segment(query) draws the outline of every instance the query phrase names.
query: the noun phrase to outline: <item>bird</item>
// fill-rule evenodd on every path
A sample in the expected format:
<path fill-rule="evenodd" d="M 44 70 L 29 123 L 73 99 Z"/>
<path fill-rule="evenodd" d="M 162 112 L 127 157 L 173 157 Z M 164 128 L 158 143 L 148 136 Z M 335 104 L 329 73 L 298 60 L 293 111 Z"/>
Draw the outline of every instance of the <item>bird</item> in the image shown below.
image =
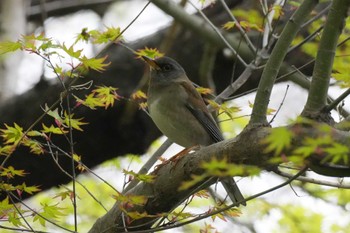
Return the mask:
<path fill-rule="evenodd" d="M 187 148 L 202 146 L 208 146 L 214 143 L 224 140 L 223 136 L 216 122 L 210 113 L 202 97 L 186 74 L 182 66 L 172 58 L 164 56 L 159 58 L 152 59 L 143 55 L 143 59 L 150 67 L 150 77 L 147 98 L 148 111 L 151 118 L 160 131 L 172 141 L 181 146 Z M 221 182 L 233 203 L 239 203 L 246 205 L 244 198 L 236 183 L 232 177 L 222 178 Z"/>

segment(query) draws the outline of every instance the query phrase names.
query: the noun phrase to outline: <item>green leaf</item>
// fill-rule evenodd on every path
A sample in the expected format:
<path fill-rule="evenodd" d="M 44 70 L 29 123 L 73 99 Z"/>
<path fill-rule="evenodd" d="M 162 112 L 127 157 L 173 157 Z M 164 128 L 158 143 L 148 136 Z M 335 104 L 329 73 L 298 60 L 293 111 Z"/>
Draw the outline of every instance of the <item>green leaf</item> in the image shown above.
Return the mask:
<path fill-rule="evenodd" d="M 24 177 L 26 173 L 25 172 L 24 170 L 17 170 L 12 166 L 8 166 L 10 167 L 3 167 L 0 173 L 1 176 L 6 176 L 4 177 L 12 178 L 16 176 L 19 176 Z"/>
<path fill-rule="evenodd" d="M 198 183 L 202 182 L 207 176 L 206 174 L 201 174 L 203 175 L 191 175 L 191 180 L 185 181 L 182 182 L 178 190 L 181 191 L 186 190 L 192 187 Z"/>
<path fill-rule="evenodd" d="M 120 98 L 120 96 L 116 93 L 117 88 L 111 87 L 102 86 L 98 86 L 97 88 L 93 90 L 90 94 L 86 96 L 85 100 L 83 100 L 75 96 L 76 99 L 79 104 L 82 104 L 92 109 L 94 109 L 97 107 L 105 107 L 105 109 L 114 105 L 115 100 L 121 99 Z"/>
<path fill-rule="evenodd" d="M 99 100 L 101 99 L 96 98 L 94 93 L 90 93 L 89 95 L 85 96 L 85 100 L 83 100 L 75 96 L 74 96 L 77 102 L 78 103 L 88 107 L 93 110 L 97 108 L 95 107 L 102 107 L 105 105 Z"/>
<path fill-rule="evenodd" d="M 139 174 L 135 172 L 134 173 L 131 169 L 131 171 L 128 171 L 124 169 L 123 172 L 123 173 L 127 175 L 131 175 L 133 178 L 143 182 L 150 183 L 152 183 L 154 180 L 156 176 L 155 175 L 145 174 Z"/>
<path fill-rule="evenodd" d="M 91 69 L 100 72 L 104 71 L 106 67 L 110 65 L 111 64 L 110 62 L 106 63 L 104 63 L 107 58 L 107 56 L 100 58 L 88 58 L 85 56 L 84 56 L 81 58 L 78 59 L 82 62 L 83 67 L 88 70 Z"/>
<path fill-rule="evenodd" d="M 14 127 L 10 126 L 9 127 L 6 123 L 5 126 L 6 129 L 0 129 L 1 135 L 5 141 L 5 144 L 15 144 L 15 145 L 19 143 L 23 136 L 23 128 L 18 125 L 15 123 L 14 122 Z"/>
<path fill-rule="evenodd" d="M 88 28 L 83 28 L 81 32 L 81 33 L 78 34 L 76 39 L 74 43 L 75 44 L 80 41 L 88 42 L 91 36 L 89 32 L 88 33 Z"/>
<path fill-rule="evenodd" d="M 148 57 L 152 59 L 157 58 L 164 56 L 164 54 L 160 52 L 159 51 L 159 50 L 155 48 L 151 48 L 145 47 L 144 49 L 140 49 L 135 52 L 135 54 L 139 57 L 137 58 L 142 58 L 142 56 L 144 56 Z"/>
<path fill-rule="evenodd" d="M 80 121 L 84 118 L 73 118 L 74 114 L 68 115 L 65 111 L 64 115 L 65 115 L 64 121 L 67 127 L 70 126 L 75 129 L 80 131 L 84 131 L 83 130 L 80 126 L 88 124 L 88 123 Z"/>
<path fill-rule="evenodd" d="M 42 125 L 43 129 L 42 132 L 45 133 L 61 134 L 65 134 L 69 132 L 65 130 L 61 127 L 55 127 L 52 125 L 49 126 L 51 127 L 47 127 L 43 122 Z"/>
<path fill-rule="evenodd" d="M 8 215 L 8 222 L 12 224 L 12 225 L 16 227 L 21 227 L 19 226 L 27 228 L 27 226 L 23 224 L 21 220 L 22 220 L 21 215 L 18 214 L 17 210 L 12 212 Z M 19 208 L 18 206 L 17 208 Z"/>
<path fill-rule="evenodd" d="M 32 193 L 37 192 L 42 191 L 37 187 L 39 186 L 27 186 L 24 182 L 20 185 L 17 185 L 16 188 L 29 194 L 34 194 Z"/>
<path fill-rule="evenodd" d="M 66 214 L 63 212 L 64 208 L 62 208 L 58 207 L 58 204 L 48 205 L 50 204 L 45 203 L 41 203 L 42 209 L 43 210 L 37 212 L 41 215 L 35 215 L 33 219 L 34 222 L 37 221 L 43 226 L 47 225 L 46 224 L 46 222 L 45 218 L 48 219 L 53 220 L 51 219 L 56 219 L 61 216 L 65 216 Z"/>
<path fill-rule="evenodd" d="M 4 42 L 0 42 L 0 55 L 7 53 L 16 51 L 22 48 L 22 43 L 19 41 L 14 42 L 12 41 L 2 41 Z"/>
<path fill-rule="evenodd" d="M 68 49 L 64 43 L 63 44 L 61 47 L 63 50 L 64 51 L 70 56 L 77 59 L 81 59 L 80 57 L 83 50 L 82 49 L 80 50 L 76 50 L 75 52 L 73 45 L 71 45 Z"/>
<path fill-rule="evenodd" d="M 16 147 L 17 146 L 12 144 L 10 145 L 0 146 L 0 155 L 2 155 L 7 156 L 11 154 L 15 151 Z"/>
<path fill-rule="evenodd" d="M 77 36 L 77 39 L 75 43 L 80 40 L 85 41 L 91 39 L 92 43 L 97 44 L 102 44 L 110 42 L 117 42 L 117 41 L 122 39 L 121 31 L 119 27 L 107 27 L 107 30 L 103 31 L 103 32 L 96 30 L 87 31 L 87 28 L 84 28 L 82 32 Z"/>
<path fill-rule="evenodd" d="M 274 152 L 275 155 L 280 155 L 281 153 L 284 149 L 288 149 L 290 147 L 293 135 L 293 133 L 288 129 L 284 127 L 278 127 L 280 128 L 275 128 L 271 130 L 270 134 L 262 141 L 262 143 L 267 145 L 267 146 L 264 151 L 265 153 Z"/>
<path fill-rule="evenodd" d="M 234 28 L 232 27 L 236 27 L 234 26 L 236 25 L 234 21 L 229 21 L 227 22 L 223 25 L 222 26 L 223 29 L 228 30 Z"/>
<path fill-rule="evenodd" d="M 64 121 L 58 112 L 58 108 L 54 109 L 55 110 L 50 110 L 48 106 L 46 104 L 45 106 L 44 111 L 50 116 L 54 118 L 57 125 L 61 126 L 61 123 L 62 125 Z"/>
<path fill-rule="evenodd" d="M 31 151 L 34 155 L 35 154 L 39 155 L 44 153 L 44 151 L 43 147 L 39 141 L 38 143 L 38 141 L 27 138 L 26 137 L 23 141 L 23 145 L 29 147 L 30 149 L 30 153 Z"/>
<path fill-rule="evenodd" d="M 118 194 L 113 195 L 113 198 L 119 202 L 121 206 L 126 206 L 124 205 L 130 206 L 139 205 L 143 205 L 147 202 L 148 198 L 146 196 L 140 195 L 136 195 L 128 194 L 124 195 L 120 193 L 116 193 Z"/>

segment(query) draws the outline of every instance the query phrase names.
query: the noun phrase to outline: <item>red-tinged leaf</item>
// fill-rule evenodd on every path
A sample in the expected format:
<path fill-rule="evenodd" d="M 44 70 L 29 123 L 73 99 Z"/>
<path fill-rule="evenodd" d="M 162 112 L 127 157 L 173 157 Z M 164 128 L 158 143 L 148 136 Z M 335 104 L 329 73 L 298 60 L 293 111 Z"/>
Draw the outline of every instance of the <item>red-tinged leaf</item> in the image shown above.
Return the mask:
<path fill-rule="evenodd" d="M 3 182 L 1 183 L 0 184 L 0 190 L 11 191 L 15 191 L 16 189 L 13 185 L 8 183 Z M 1 202 L 0 205 L 1 207 Z"/>
<path fill-rule="evenodd" d="M 17 194 L 21 199 L 23 191 L 19 189 L 16 189 Z"/>
<path fill-rule="evenodd" d="M 31 153 L 39 155 L 44 153 L 44 151 L 43 147 L 40 142 L 26 138 L 26 139 L 23 140 L 23 145 L 29 147 Z"/>
<path fill-rule="evenodd" d="M 124 195 L 120 193 L 116 193 L 118 194 L 112 196 L 113 198 L 119 202 L 121 206 L 127 207 L 131 207 L 135 205 L 143 205 L 147 202 L 148 198 L 148 197 L 141 195 L 134 195 L 130 194 Z"/>
<path fill-rule="evenodd" d="M 72 192 L 70 191 L 64 191 L 62 192 L 61 192 L 54 196 L 54 198 L 58 198 L 62 201 L 66 199 L 68 197 L 70 197 Z"/>
<path fill-rule="evenodd" d="M 220 109 L 220 105 L 218 103 L 213 100 L 206 100 L 211 107 L 216 111 L 219 111 Z"/>
<path fill-rule="evenodd" d="M 199 87 L 196 88 L 196 89 L 200 94 L 205 95 L 212 94 L 213 92 L 213 90 L 209 88 Z"/>
<path fill-rule="evenodd" d="M 47 114 L 55 119 L 55 123 L 60 127 L 64 121 L 60 115 L 57 108 L 53 110 L 50 110 L 48 106 L 46 104 L 44 110 Z"/>
<path fill-rule="evenodd" d="M 8 178 L 12 178 L 16 176 L 20 176 L 22 177 L 26 175 L 24 174 L 26 174 L 24 170 L 17 170 L 12 166 L 10 166 L 6 168 L 4 167 L 3 167 L 0 173 L 1 176 L 6 176 Z"/>
<path fill-rule="evenodd" d="M 205 223 L 204 227 L 199 230 L 199 233 L 213 233 L 213 232 L 215 233 L 219 232 L 215 229 L 217 228 L 215 228 L 210 224 Z"/>
<path fill-rule="evenodd" d="M 147 99 L 147 97 L 146 93 L 142 92 L 144 91 L 138 90 L 131 95 L 131 99 L 136 100 L 143 100 Z"/>
<path fill-rule="evenodd" d="M 207 190 L 202 190 L 200 191 L 199 191 L 196 193 L 194 195 L 200 198 L 203 198 L 208 199 L 210 196 L 211 198 L 211 196 Z"/>
<path fill-rule="evenodd" d="M 20 184 L 22 185 L 17 185 L 16 188 L 21 191 L 25 192 L 29 194 L 33 194 L 33 193 L 41 191 L 38 186 L 28 186 L 24 183 Z"/>
<path fill-rule="evenodd" d="M 95 110 L 97 106 L 98 107 L 102 107 L 105 105 L 97 98 L 96 98 L 94 93 L 91 93 L 85 97 L 85 100 L 83 100 L 75 96 L 74 96 L 77 102 L 77 103 L 82 104 L 87 107 L 88 107 L 93 110 Z"/>
<path fill-rule="evenodd" d="M 142 213 L 135 211 L 127 211 L 126 214 L 132 219 L 130 220 L 135 220 L 147 217 L 156 217 L 153 215 L 151 215 L 146 212 L 142 212 Z"/>
<path fill-rule="evenodd" d="M 228 22 L 227 22 L 224 24 L 222 26 L 223 29 L 228 30 L 234 28 L 236 24 L 234 21 L 230 21 Z"/>
<path fill-rule="evenodd" d="M 155 175 L 145 174 L 140 174 L 136 173 L 131 170 L 132 171 L 128 171 L 124 169 L 123 172 L 124 174 L 133 176 L 133 178 L 143 182 L 150 183 L 152 183 L 154 181 L 155 177 Z"/>
<path fill-rule="evenodd" d="M 143 102 L 139 104 L 139 108 L 146 111 L 147 107 L 148 107 L 147 102 Z"/>
<path fill-rule="evenodd" d="M 81 163 L 79 163 L 76 167 L 78 170 L 82 172 L 86 170 L 86 166 L 85 166 Z"/>
<path fill-rule="evenodd" d="M 257 25 L 253 23 L 251 23 L 247 21 L 240 21 L 240 26 L 247 31 L 256 30 L 260 32 L 261 32 L 264 30 L 261 28 Z"/>

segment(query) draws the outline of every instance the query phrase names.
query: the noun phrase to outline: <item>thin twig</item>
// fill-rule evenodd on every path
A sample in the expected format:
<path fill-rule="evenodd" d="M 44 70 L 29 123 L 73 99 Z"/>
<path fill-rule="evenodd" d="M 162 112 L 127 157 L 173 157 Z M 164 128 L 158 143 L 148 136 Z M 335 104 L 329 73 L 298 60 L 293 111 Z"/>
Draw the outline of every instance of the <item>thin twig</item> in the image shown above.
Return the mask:
<path fill-rule="evenodd" d="M 302 28 L 306 27 L 315 21 L 320 18 L 325 14 L 327 13 L 330 8 L 332 4 L 330 2 L 326 7 L 321 10 L 318 14 L 314 16 L 309 20 L 305 22 L 305 23 L 301 25 L 301 29 Z"/>
<path fill-rule="evenodd" d="M 243 65 L 246 67 L 249 65 L 244 61 L 244 60 L 238 53 L 231 45 L 222 34 L 218 28 L 211 22 L 205 14 L 190 1 L 189 2 L 199 13 L 203 18 L 210 26 L 220 38 L 224 43 L 237 58 L 241 63 Z"/>
<path fill-rule="evenodd" d="M 289 85 L 287 85 L 286 90 L 283 97 L 281 102 L 276 112 L 272 118 L 269 122 L 270 125 L 274 120 L 276 116 L 277 116 L 283 105 L 287 94 L 288 93 Z"/>
<path fill-rule="evenodd" d="M 257 50 L 251 41 L 246 32 L 247 31 L 244 31 L 242 27 L 241 27 L 239 22 L 231 12 L 226 3 L 224 0 L 220 0 L 220 1 L 223 6 L 225 10 L 229 15 L 230 17 L 235 23 L 241 34 L 244 38 L 248 46 L 252 51 L 252 52 L 256 52 Z"/>
<path fill-rule="evenodd" d="M 322 109 L 326 112 L 332 111 L 331 110 L 336 108 L 338 104 L 346 98 L 350 93 L 350 88 L 345 91 L 331 103 L 324 107 L 326 108 Z"/>
<path fill-rule="evenodd" d="M 49 153 L 52 157 L 53 160 L 57 166 L 61 171 L 61 172 L 67 176 L 72 179 L 72 176 L 66 171 L 64 169 L 59 163 L 58 159 L 57 158 L 56 159 L 52 150 L 52 147 L 50 143 L 47 143 L 47 144 L 49 148 Z M 77 180 L 75 181 L 88 193 L 91 198 L 103 208 L 106 212 L 108 211 L 106 207 L 91 193 L 87 187 Z"/>
<path fill-rule="evenodd" d="M 73 231 L 62 226 L 52 221 L 35 210 L 33 209 L 20 199 L 13 194 L 12 193 L 8 193 L 8 195 L 13 197 L 16 201 L 20 203 L 28 209 L 37 215 L 42 218 L 46 221 L 59 228 L 68 232 L 76 233 L 76 231 Z"/>
<path fill-rule="evenodd" d="M 8 196 L 12 204 L 16 210 L 17 212 L 21 217 L 28 227 L 30 229 L 34 232 L 35 232 L 33 228 L 31 226 L 27 220 L 23 215 L 21 211 L 20 211 L 15 203 L 15 202 L 12 197 L 13 196 L 9 195 L 8 191 L 7 193 L 7 197 Z"/>
<path fill-rule="evenodd" d="M 324 180 L 320 180 L 308 177 L 302 176 L 299 177 L 295 179 L 304 182 L 310 183 L 327 186 L 332 187 L 347 189 L 350 189 L 350 184 L 341 184 L 329 181 Z M 287 178 L 291 178 L 293 175 L 294 174 L 287 173 L 280 170 L 275 170 L 274 173 L 276 173 L 276 174 Z"/>
<path fill-rule="evenodd" d="M 312 40 L 323 30 L 324 26 L 322 26 L 324 25 L 320 26 L 317 30 L 310 34 L 301 41 L 301 42 L 294 46 L 290 48 L 289 48 L 287 53 L 289 53 L 299 48 L 306 43 Z"/>

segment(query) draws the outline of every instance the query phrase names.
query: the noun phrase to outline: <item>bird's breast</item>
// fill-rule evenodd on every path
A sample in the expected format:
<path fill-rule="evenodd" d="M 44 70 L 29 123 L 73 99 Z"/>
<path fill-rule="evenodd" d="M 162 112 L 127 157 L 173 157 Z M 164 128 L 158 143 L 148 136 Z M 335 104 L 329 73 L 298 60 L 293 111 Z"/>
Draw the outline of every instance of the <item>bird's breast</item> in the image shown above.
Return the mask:
<path fill-rule="evenodd" d="M 161 132 L 171 140 L 176 143 L 186 148 L 198 145 L 207 145 L 211 144 L 211 139 L 203 127 L 199 122 L 187 108 L 186 105 L 188 96 L 182 88 L 173 89 L 169 88 L 170 89 L 163 89 L 149 95 L 148 104 L 149 112 L 152 119 Z"/>

